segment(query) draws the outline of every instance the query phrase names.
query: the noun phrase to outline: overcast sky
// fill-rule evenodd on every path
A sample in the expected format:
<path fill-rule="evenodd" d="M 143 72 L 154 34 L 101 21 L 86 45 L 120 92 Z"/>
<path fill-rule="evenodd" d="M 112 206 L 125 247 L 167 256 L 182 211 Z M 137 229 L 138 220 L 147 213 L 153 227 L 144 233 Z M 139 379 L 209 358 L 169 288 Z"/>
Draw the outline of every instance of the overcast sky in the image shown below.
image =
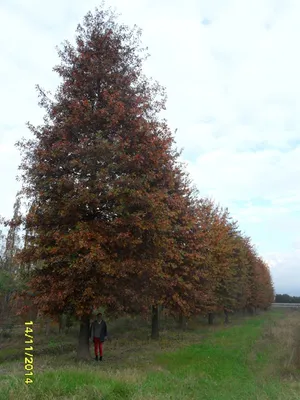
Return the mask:
<path fill-rule="evenodd" d="M 300 296 L 300 137 L 299 130 L 300 108 L 300 86 L 299 27 L 300 1 L 278 0 L 113 0 L 105 2 L 122 14 L 119 20 L 129 25 L 136 24 L 143 29 L 143 44 L 149 48 L 150 57 L 145 66 L 144 72 L 166 87 L 168 95 L 167 110 L 164 114 L 173 130 L 177 127 L 176 140 L 179 148 L 184 148 L 182 157 L 188 164 L 188 170 L 201 195 L 212 197 L 223 206 L 228 207 L 232 216 L 239 221 L 240 228 L 250 237 L 261 255 L 270 265 L 276 291 Z M 76 27 L 86 13 L 101 3 L 93 0 L 54 0 L 50 1 L 30 0 L 0 0 L 0 46 L 1 52 L 0 75 L 0 180 L 1 184 L 0 215 L 12 216 L 12 207 L 19 184 L 15 181 L 21 157 L 13 145 L 18 139 L 31 136 L 25 125 L 26 121 L 36 124 L 42 122 L 43 111 L 38 107 L 35 83 L 54 92 L 59 80 L 51 69 L 59 62 L 55 47 L 66 39 L 73 41 Z"/>

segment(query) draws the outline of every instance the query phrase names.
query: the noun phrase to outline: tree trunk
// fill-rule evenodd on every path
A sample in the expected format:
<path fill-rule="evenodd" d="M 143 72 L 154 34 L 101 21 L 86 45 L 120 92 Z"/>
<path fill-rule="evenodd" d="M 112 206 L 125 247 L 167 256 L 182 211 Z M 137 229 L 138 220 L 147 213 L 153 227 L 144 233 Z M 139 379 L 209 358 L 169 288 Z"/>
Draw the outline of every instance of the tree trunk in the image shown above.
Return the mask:
<path fill-rule="evenodd" d="M 89 337 L 90 323 L 90 319 L 89 315 L 85 315 L 81 317 L 80 325 L 79 340 L 78 344 L 77 353 L 77 359 L 80 360 L 90 360 L 91 358 L 89 344 Z"/>
<path fill-rule="evenodd" d="M 179 313 L 179 318 L 178 325 L 180 329 L 185 330 L 187 323 L 185 316 L 181 313 L 180 315 Z"/>
<path fill-rule="evenodd" d="M 209 325 L 212 325 L 214 321 L 214 313 L 209 313 L 208 316 L 208 321 Z"/>
<path fill-rule="evenodd" d="M 39 317 L 39 332 L 40 334 L 44 334 L 45 324 L 44 317 L 45 316 L 41 315 Z"/>
<path fill-rule="evenodd" d="M 224 308 L 225 321 L 224 319 L 225 324 L 228 324 L 229 322 L 229 314 L 227 310 L 225 309 Z"/>
<path fill-rule="evenodd" d="M 63 314 L 59 316 L 59 333 L 65 332 L 64 331 L 66 327 L 66 316 L 67 315 Z"/>
<path fill-rule="evenodd" d="M 159 339 L 159 310 L 158 306 L 152 306 L 152 326 L 151 335 L 151 339 L 155 339 L 155 340 Z"/>
<path fill-rule="evenodd" d="M 45 335 L 48 336 L 50 331 L 50 321 L 49 317 L 46 317 L 45 330 Z"/>
<path fill-rule="evenodd" d="M 248 309 L 248 313 L 252 316 L 254 314 L 254 310 L 252 306 L 249 306 Z"/>

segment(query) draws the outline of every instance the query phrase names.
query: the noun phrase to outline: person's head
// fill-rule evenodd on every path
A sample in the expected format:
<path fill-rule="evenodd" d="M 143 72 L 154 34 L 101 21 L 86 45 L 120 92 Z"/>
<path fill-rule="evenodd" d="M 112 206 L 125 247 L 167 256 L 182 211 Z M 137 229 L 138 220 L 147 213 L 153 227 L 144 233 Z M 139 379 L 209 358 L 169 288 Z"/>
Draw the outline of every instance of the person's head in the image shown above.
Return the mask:
<path fill-rule="evenodd" d="M 100 321 L 102 320 L 102 313 L 98 313 L 97 316 L 97 320 Z"/>

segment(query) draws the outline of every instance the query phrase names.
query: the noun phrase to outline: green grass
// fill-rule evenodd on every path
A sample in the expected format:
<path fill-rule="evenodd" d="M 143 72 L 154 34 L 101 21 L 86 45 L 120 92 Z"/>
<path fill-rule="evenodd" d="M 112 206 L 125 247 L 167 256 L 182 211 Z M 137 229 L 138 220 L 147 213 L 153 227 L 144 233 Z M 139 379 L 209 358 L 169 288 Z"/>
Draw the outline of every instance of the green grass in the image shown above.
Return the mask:
<path fill-rule="evenodd" d="M 130 345 L 123 342 L 121 347 L 106 346 L 107 362 L 102 364 L 94 362 L 75 364 L 71 354 L 58 356 L 45 356 L 45 360 L 36 360 L 34 384 L 25 386 L 22 364 L 3 363 L 3 367 L 11 371 L 0 378 L 0 400 L 79 399 L 96 400 L 162 400 L 166 399 L 213 400 L 287 400 L 300 399 L 300 372 L 292 366 L 289 352 L 293 346 L 292 335 L 300 319 L 299 313 L 287 314 L 280 310 L 266 313 L 226 327 L 200 329 L 175 336 L 170 333 L 169 347 L 167 333 L 157 344 L 147 341 L 136 345 L 138 351 L 134 352 L 135 341 Z M 110 362 L 109 353 L 115 358 L 118 362 Z M 283 371 L 288 371 L 288 379 L 284 378 Z M 206 339 L 201 339 L 200 333 L 206 335 Z M 124 356 L 119 354 L 123 346 Z M 173 350 L 165 352 L 168 348 Z"/>
<path fill-rule="evenodd" d="M 284 399 L 283 393 L 288 389 L 282 384 L 272 379 L 260 382 L 258 375 L 262 363 L 267 362 L 267 355 L 252 363 L 248 359 L 248 355 L 251 351 L 261 331 L 263 319 L 248 320 L 244 326 L 237 326 L 222 332 L 215 333 L 212 337 L 201 344 L 191 346 L 174 354 L 160 355 L 159 360 L 160 364 L 164 369 L 164 373 L 148 375 L 145 394 L 149 391 L 156 394 L 158 398 L 165 398 L 162 396 L 172 392 L 178 394 L 177 398 L 210 400 L 215 399 L 221 400 L 238 399 L 244 400 L 257 399 L 258 394 L 260 398 L 275 399 Z"/>

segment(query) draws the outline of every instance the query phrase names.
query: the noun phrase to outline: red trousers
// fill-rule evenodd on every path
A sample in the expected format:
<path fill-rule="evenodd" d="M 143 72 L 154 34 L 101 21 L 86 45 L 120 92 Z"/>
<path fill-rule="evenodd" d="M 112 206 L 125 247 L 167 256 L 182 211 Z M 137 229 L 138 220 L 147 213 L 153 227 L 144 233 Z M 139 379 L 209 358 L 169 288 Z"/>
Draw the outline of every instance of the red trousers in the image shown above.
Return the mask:
<path fill-rule="evenodd" d="M 94 337 L 94 346 L 95 356 L 97 356 L 100 351 L 100 356 L 103 356 L 103 342 L 100 341 L 100 338 L 98 338 Z M 99 352 L 98 350 L 99 348 Z"/>

